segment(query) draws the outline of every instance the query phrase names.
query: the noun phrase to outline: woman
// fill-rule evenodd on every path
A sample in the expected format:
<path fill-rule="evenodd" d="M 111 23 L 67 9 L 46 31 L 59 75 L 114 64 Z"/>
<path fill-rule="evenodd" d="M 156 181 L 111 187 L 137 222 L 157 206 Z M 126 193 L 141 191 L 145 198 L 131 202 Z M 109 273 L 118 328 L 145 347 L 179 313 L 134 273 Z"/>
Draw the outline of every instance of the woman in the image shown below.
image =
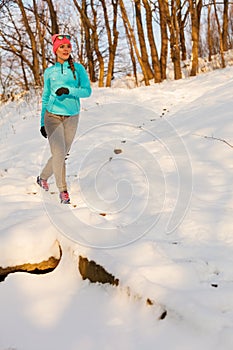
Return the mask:
<path fill-rule="evenodd" d="M 41 127 L 40 131 L 43 136 L 49 140 L 51 156 L 41 173 L 37 178 L 37 182 L 44 190 L 49 191 L 49 186 L 47 180 L 54 173 L 56 184 L 60 192 L 59 196 L 62 203 L 66 204 L 70 203 L 69 194 L 67 190 L 65 158 L 70 148 L 76 132 L 79 118 L 80 106 L 80 98 L 90 97 L 91 93 L 90 81 L 84 68 L 81 64 L 73 62 L 71 55 L 72 46 L 70 40 L 70 35 L 56 34 L 52 36 L 53 51 L 56 56 L 56 63 L 52 66 L 46 69 L 44 73 L 44 87 L 42 97 Z"/>

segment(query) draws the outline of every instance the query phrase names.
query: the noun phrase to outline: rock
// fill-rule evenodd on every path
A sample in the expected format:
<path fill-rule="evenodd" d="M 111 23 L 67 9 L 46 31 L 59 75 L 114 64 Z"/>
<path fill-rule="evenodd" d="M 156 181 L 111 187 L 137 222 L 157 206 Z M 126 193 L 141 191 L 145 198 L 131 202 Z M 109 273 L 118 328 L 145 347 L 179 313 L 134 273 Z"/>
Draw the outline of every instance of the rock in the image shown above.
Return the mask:
<path fill-rule="evenodd" d="M 91 260 L 91 261 L 84 257 L 80 256 L 79 257 L 79 266 L 78 264 L 79 270 L 81 275 L 84 280 L 87 279 L 91 282 L 94 283 L 98 283 L 98 282 L 103 284 L 108 283 L 112 285 L 118 286 L 119 282 L 119 280 L 115 278 L 112 274 L 108 273 L 102 266 Z"/>
<path fill-rule="evenodd" d="M 8 274 L 16 272 L 26 272 L 34 274 L 43 274 L 48 273 L 52 271 L 56 268 L 60 261 L 61 260 L 62 252 L 60 245 L 59 246 L 60 254 L 59 258 L 56 258 L 52 256 L 48 258 L 48 260 L 43 261 L 36 263 L 26 263 L 14 266 L 2 267 L 0 265 L 0 282 L 4 281 Z"/>
<path fill-rule="evenodd" d="M 122 150 L 120 149 L 114 149 L 114 153 L 117 154 L 123 153 L 122 152 Z"/>

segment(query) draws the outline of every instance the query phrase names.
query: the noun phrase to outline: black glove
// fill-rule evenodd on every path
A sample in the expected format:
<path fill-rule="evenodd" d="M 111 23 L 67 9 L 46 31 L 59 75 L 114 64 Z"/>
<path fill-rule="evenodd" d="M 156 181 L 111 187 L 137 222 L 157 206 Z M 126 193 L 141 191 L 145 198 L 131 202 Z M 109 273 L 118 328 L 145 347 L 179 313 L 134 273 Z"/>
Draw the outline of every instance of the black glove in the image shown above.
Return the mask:
<path fill-rule="evenodd" d="M 47 134 L 44 126 L 43 125 L 40 129 L 40 131 L 43 137 L 47 138 Z"/>
<path fill-rule="evenodd" d="M 64 87 L 60 87 L 62 88 L 57 89 L 55 93 L 56 93 L 57 96 L 62 96 L 60 95 L 67 94 L 68 96 L 69 92 L 69 89 Z"/>

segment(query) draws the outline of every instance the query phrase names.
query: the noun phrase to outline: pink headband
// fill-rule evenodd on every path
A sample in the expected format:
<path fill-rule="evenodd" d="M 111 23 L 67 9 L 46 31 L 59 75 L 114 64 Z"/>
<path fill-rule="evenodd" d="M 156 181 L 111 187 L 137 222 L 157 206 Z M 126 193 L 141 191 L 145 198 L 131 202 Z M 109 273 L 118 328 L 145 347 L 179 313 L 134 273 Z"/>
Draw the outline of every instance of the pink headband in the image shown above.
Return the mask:
<path fill-rule="evenodd" d="M 56 34 L 52 36 L 53 47 L 53 51 L 55 55 L 56 53 L 56 52 L 60 45 L 69 44 L 71 47 L 72 48 L 70 40 L 70 36 L 68 35 Z"/>

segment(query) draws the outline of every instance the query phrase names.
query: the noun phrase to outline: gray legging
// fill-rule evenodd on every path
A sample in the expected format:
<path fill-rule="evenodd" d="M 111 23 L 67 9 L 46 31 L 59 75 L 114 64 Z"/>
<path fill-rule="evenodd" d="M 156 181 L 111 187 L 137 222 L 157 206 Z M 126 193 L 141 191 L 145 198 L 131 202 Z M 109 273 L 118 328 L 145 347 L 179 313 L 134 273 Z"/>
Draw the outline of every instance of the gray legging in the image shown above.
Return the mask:
<path fill-rule="evenodd" d="M 57 186 L 60 192 L 67 190 L 66 177 L 66 173 L 65 158 L 70 149 L 71 146 L 76 133 L 78 123 L 79 119 L 79 115 L 70 116 L 70 117 L 65 116 L 61 116 L 46 112 L 45 115 L 45 127 L 48 137 L 51 152 L 52 156 L 50 157 L 40 175 L 41 178 L 46 180 L 53 174 L 54 174 Z"/>

